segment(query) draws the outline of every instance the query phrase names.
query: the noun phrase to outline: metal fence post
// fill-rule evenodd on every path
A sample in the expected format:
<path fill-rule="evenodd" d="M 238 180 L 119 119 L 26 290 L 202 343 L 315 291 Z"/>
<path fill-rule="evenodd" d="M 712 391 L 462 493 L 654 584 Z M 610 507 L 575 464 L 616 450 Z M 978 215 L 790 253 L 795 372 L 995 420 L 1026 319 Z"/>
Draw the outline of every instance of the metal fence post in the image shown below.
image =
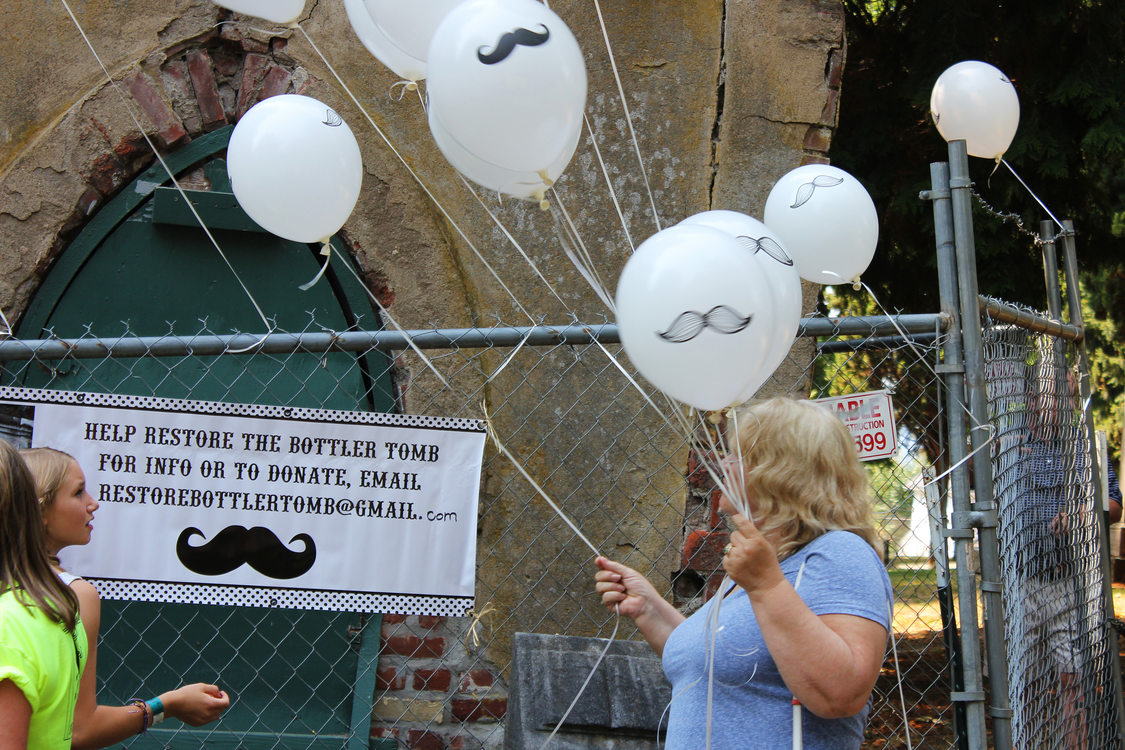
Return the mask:
<path fill-rule="evenodd" d="M 973 455 L 980 453 L 972 470 L 975 499 L 973 520 L 978 529 L 981 570 L 981 588 L 990 683 L 990 714 L 992 721 L 994 748 L 1006 750 L 1012 746 L 1008 668 L 1004 636 L 996 510 L 991 464 L 988 459 L 989 421 L 982 349 L 972 212 L 971 181 L 968 170 L 968 157 L 965 141 L 949 142 L 951 196 L 962 320 L 962 342 L 964 349 L 967 392 L 972 423 L 969 435 Z"/>
<path fill-rule="evenodd" d="M 931 191 L 929 197 L 933 204 L 940 299 L 943 313 L 950 316 L 952 322 L 944 345 L 944 362 L 940 370 L 943 375 L 949 440 L 948 461 L 953 468 L 948 481 L 955 519 L 966 518 L 971 508 L 968 468 L 965 462 L 967 441 L 964 416 L 966 412 L 961 334 L 960 309 L 957 293 L 957 279 L 950 191 L 949 164 L 935 162 L 931 167 Z M 974 533 L 971 528 L 957 528 L 957 522 L 947 534 L 953 538 L 961 622 L 960 650 L 962 674 L 954 676 L 953 700 L 965 722 L 969 749 L 980 750 L 987 747 L 984 694 L 977 612 L 976 589 L 970 554 Z"/>
<path fill-rule="evenodd" d="M 1076 341 L 1080 376 L 1079 380 L 1080 400 L 1086 406 L 1083 411 L 1092 481 L 1095 487 L 1100 487 L 1104 469 L 1099 460 L 1096 447 L 1096 433 L 1092 414 L 1089 407 L 1091 392 L 1089 359 L 1084 337 Z M 1072 221 L 1064 220 L 1062 243 L 1064 255 L 1064 268 L 1071 324 L 1082 330 L 1083 322 L 1077 264 L 1074 227 Z M 1125 698 L 1123 694 L 1120 660 L 1115 656 L 1118 652 L 1116 631 L 1107 621 L 1103 629 L 1111 664 L 1112 678 L 1115 688 L 1118 733 L 1117 746 L 1122 747 L 1125 740 Z M 1112 571 L 1108 545 L 1109 533 L 1105 515 L 1099 507 L 1096 514 L 1100 531 L 1101 564 L 1104 594 L 1108 610 L 1113 612 L 1112 595 Z"/>
<path fill-rule="evenodd" d="M 1054 237 L 1055 224 L 1049 220 L 1043 220 L 1040 224 L 1040 233 L 1048 307 L 1048 312 L 1051 318 L 1062 321 L 1061 295 L 1059 283 L 1057 255 Z"/>

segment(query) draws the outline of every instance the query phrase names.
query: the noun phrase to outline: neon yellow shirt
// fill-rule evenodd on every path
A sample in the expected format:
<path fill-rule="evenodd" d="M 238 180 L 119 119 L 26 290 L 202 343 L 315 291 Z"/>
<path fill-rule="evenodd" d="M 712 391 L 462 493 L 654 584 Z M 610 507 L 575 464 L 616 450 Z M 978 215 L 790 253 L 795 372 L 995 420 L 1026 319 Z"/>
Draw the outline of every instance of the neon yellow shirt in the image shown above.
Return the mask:
<path fill-rule="evenodd" d="M 68 750 L 71 744 L 74 711 L 79 689 L 79 679 L 86 660 L 88 645 L 84 629 L 79 621 L 72 636 L 62 625 L 52 621 L 34 604 L 25 607 L 11 590 L 0 595 L 0 680 L 10 679 L 21 689 L 32 709 L 27 747 L 45 750 Z"/>

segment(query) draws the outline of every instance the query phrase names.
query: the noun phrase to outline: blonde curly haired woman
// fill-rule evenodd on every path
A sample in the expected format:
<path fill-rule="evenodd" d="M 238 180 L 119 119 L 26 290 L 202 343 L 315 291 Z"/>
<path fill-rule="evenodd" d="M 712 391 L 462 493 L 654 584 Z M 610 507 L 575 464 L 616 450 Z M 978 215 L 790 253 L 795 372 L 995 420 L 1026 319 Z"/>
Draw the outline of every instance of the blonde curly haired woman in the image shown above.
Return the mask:
<path fill-rule="evenodd" d="M 722 563 L 732 583 L 688 619 L 661 597 L 641 573 L 600 556 L 595 584 L 605 606 L 633 619 L 642 634 L 662 659 L 672 690 L 666 750 L 700 750 L 709 734 L 712 748 L 790 749 L 798 735 L 807 749 L 860 748 L 871 693 L 884 659 L 893 595 L 872 523 L 867 478 L 847 429 L 832 413 L 807 401 L 777 398 L 754 403 L 739 413 L 728 442 L 741 453 L 725 463 L 725 484 L 736 497 L 722 497 L 721 506 L 735 526 Z M 713 681 L 707 659 L 714 641 Z M 720 600 L 718 622 L 709 620 Z"/>
<path fill-rule="evenodd" d="M 186 685 L 145 701 L 137 700 L 126 706 L 97 705 L 96 694 L 97 645 L 101 608 L 99 593 L 92 584 L 63 570 L 58 561 L 58 552 L 67 546 L 88 544 L 91 538 L 93 517 L 99 503 L 87 492 L 84 473 L 75 459 L 68 454 L 51 448 L 44 447 L 20 451 L 34 478 L 36 494 L 39 498 L 46 535 L 46 547 L 58 577 L 72 589 L 77 596 L 81 618 L 89 645 L 89 657 L 81 678 L 74 718 L 73 747 L 77 750 L 87 750 L 106 747 L 144 731 L 166 715 L 177 718 L 195 727 L 216 720 L 230 703 L 229 696 L 217 686 L 201 683 Z"/>

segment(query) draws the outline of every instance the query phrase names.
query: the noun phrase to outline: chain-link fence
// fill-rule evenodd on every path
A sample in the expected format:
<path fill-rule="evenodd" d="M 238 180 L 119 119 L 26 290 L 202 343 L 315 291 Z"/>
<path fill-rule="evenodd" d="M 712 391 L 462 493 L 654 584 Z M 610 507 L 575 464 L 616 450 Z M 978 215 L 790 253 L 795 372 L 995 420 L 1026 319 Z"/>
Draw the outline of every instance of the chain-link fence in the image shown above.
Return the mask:
<path fill-rule="evenodd" d="M 994 432 L 991 450 L 999 517 L 999 535 L 1013 722 L 1013 743 L 1020 748 L 1115 747 L 1118 733 L 1112 666 L 1117 657 L 1106 636 L 1111 618 L 1103 592 L 1101 505 L 1097 503 L 1092 479 L 1090 446 L 1075 377 L 1077 357 L 1073 343 L 988 317 L 983 336 L 991 424 Z"/>
<path fill-rule="evenodd" d="M 627 367 L 610 325 L 419 332 L 413 337 L 424 357 L 391 332 L 326 332 L 311 319 L 306 331 L 272 334 L 265 342 L 251 336 L 216 336 L 204 329 L 192 338 L 87 337 L 73 342 L 4 342 L 4 385 L 300 406 L 389 410 L 478 418 L 486 408 L 497 435 L 598 550 L 644 572 L 685 611 L 699 606 L 720 563 L 715 544 L 698 544 L 699 532 L 723 534 L 712 488 L 690 469 L 699 456 L 691 437 L 639 395 L 611 357 Z M 200 731 L 172 726 L 133 745 L 265 747 L 337 747 L 367 731 L 390 747 L 502 747 L 513 636 L 517 631 L 609 637 L 616 623 L 593 593 L 591 551 L 504 457 L 488 446 L 480 495 L 475 618 L 368 615 L 106 601 L 98 663 L 103 703 L 167 690 L 184 680 L 218 681 L 235 696 L 234 706 L 219 722 Z M 873 699 L 867 747 L 906 747 L 908 726 L 913 747 L 952 748 L 956 723 L 951 701 L 955 619 L 943 545 L 932 546 L 930 515 L 940 516 L 944 503 L 923 493 L 922 470 L 943 461 L 936 361 L 940 316 L 913 316 L 923 319 L 806 319 L 801 340 L 766 390 L 804 397 L 887 389 L 893 396 L 899 448 L 892 457 L 868 463 L 887 566 L 895 586 L 894 644 Z M 638 636 L 623 622 L 618 639 Z"/>

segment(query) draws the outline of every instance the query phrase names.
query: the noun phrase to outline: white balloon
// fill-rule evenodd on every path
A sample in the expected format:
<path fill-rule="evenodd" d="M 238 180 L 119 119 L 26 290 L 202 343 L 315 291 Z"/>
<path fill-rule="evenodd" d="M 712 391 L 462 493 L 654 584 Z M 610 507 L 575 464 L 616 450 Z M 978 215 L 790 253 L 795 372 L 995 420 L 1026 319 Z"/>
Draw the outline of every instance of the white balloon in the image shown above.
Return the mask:
<path fill-rule="evenodd" d="M 939 132 L 946 141 L 965 139 L 968 155 L 997 160 L 1006 152 L 1012 141 L 1018 127 L 1020 111 L 1018 96 L 1014 86 L 1004 73 L 990 64 L 978 61 L 964 61 L 951 66 L 939 76 L 931 92 L 930 107 L 932 116 Z"/>
<path fill-rule="evenodd" d="M 351 26 L 368 51 L 397 75 L 406 80 L 417 81 L 425 78 L 429 46 L 435 30 L 442 19 L 460 0 L 412 0 L 405 2 L 398 0 L 345 0 L 345 7 Z"/>
<path fill-rule="evenodd" d="M 723 231 L 739 240 L 755 261 L 768 280 L 774 299 L 775 329 L 771 337 L 770 347 L 755 378 L 745 384 L 738 400 L 749 400 L 787 357 L 799 329 L 803 305 L 801 281 L 793 261 L 780 238 L 763 223 L 743 213 L 727 210 L 712 210 L 693 215 L 681 221 L 680 225 L 705 225 Z"/>
<path fill-rule="evenodd" d="M 766 201 L 764 219 L 765 225 L 779 236 L 794 262 L 801 278 L 820 284 L 837 284 L 850 282 L 866 270 L 874 254 L 878 239 L 878 217 L 872 200 L 864 187 L 852 175 L 836 167 L 811 163 L 792 170 L 775 183 Z"/>
<path fill-rule="evenodd" d="M 546 179 L 540 172 L 523 172 L 503 168 L 487 162 L 470 153 L 463 145 L 445 131 L 441 122 L 434 117 L 431 110 L 429 122 L 431 132 L 435 141 L 443 155 L 451 165 L 467 178 L 488 189 L 500 192 L 524 200 L 543 200 L 547 189 L 561 176 L 569 162 L 574 146 L 545 169 Z M 575 133 L 576 140 L 581 134 Z"/>
<path fill-rule="evenodd" d="M 427 91 L 430 115 L 441 123 L 442 130 L 480 160 L 499 168 L 525 173 L 537 173 L 571 157 L 581 130 L 587 90 L 586 71 L 576 38 L 558 15 L 534 0 L 465 0 L 446 15 L 435 31 L 428 54 Z"/>
<path fill-rule="evenodd" d="M 628 260 L 620 276 L 616 292 L 617 322 L 624 350 L 641 375 L 666 394 L 699 409 L 714 410 L 736 404 L 746 384 L 756 376 L 776 330 L 773 299 L 768 279 L 743 245 L 726 232 L 704 225 L 678 225 L 662 230 L 645 241 Z"/>
<path fill-rule="evenodd" d="M 288 94 L 265 99 L 248 110 L 233 129 L 227 149 L 227 166 L 234 194 L 240 206 L 259 225 L 276 235 L 297 242 L 314 242 L 326 239 L 339 230 L 352 212 L 361 188 L 363 171 L 360 150 L 351 130 L 338 114 L 322 102 L 302 95 Z"/>
<path fill-rule="evenodd" d="M 305 5 L 305 0 L 213 0 L 215 4 L 239 13 L 260 18 L 281 24 L 288 24 L 296 20 L 301 14 Z"/>

